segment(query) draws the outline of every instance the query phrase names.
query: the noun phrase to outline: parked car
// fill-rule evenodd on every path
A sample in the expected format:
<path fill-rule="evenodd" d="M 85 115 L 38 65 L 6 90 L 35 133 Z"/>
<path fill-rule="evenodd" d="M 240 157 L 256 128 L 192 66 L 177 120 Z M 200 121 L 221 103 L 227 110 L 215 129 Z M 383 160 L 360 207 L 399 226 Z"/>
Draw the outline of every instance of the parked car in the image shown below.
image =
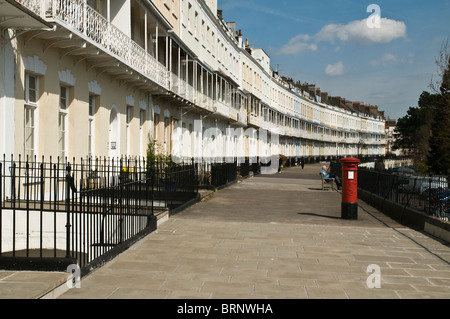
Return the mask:
<path fill-rule="evenodd" d="M 444 189 L 429 189 L 425 192 L 428 194 L 427 199 L 429 203 L 429 209 L 430 207 L 429 213 L 442 218 L 446 218 L 450 217 L 450 189 Z"/>
<path fill-rule="evenodd" d="M 429 189 L 448 189 L 448 184 L 447 180 L 445 176 L 431 176 L 433 177 L 421 176 L 407 175 L 399 174 L 398 186 L 399 190 L 412 193 L 423 194 Z"/>

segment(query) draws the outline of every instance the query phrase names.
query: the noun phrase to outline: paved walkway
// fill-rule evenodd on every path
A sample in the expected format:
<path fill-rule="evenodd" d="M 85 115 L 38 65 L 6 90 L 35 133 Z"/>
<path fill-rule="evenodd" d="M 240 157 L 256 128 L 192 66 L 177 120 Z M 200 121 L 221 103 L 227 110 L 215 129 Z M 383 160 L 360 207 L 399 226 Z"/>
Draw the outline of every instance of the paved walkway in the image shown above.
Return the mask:
<path fill-rule="evenodd" d="M 450 246 L 424 234 L 398 224 L 363 202 L 359 203 L 358 220 L 349 221 L 340 219 L 341 194 L 337 191 L 322 191 L 318 174 L 320 164 L 288 169 L 277 175 L 252 177 L 220 191 L 162 223 L 157 230 L 105 265 L 81 280 L 81 288 L 73 288 L 60 295 L 57 289 L 47 296 L 68 299 L 114 298 L 191 299 L 251 299 L 326 298 L 330 299 L 365 298 L 375 299 L 382 298 L 450 298 Z M 61 283 L 68 275 L 59 273 L 0 272 L 0 298 L 38 298 Z M 380 267 L 381 288 L 368 289 L 368 267 L 373 264 Z"/>

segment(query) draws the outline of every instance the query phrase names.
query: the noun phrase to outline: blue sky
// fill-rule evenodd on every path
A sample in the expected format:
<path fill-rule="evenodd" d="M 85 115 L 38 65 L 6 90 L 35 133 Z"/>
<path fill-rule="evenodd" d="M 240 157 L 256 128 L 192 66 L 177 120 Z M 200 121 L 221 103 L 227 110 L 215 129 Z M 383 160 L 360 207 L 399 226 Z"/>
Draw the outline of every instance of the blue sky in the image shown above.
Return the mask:
<path fill-rule="evenodd" d="M 437 68 L 435 62 L 442 45 L 450 36 L 450 0 L 409 1 L 403 0 L 378 1 L 320 0 L 314 1 L 292 0 L 218 0 L 218 9 L 223 10 L 224 19 L 229 22 L 236 22 L 236 29 L 241 29 L 244 37 L 249 39 L 249 44 L 254 47 L 262 48 L 270 55 L 272 68 L 279 70 L 281 74 L 299 81 L 314 84 L 333 96 L 340 96 L 352 101 L 359 101 L 377 106 L 390 118 L 397 119 L 405 115 L 408 108 L 417 106 L 418 98 L 423 91 L 430 91 L 429 84 Z M 367 7 L 375 3 L 380 9 L 380 28 L 369 28 L 366 21 L 375 11 L 367 12 Z"/>

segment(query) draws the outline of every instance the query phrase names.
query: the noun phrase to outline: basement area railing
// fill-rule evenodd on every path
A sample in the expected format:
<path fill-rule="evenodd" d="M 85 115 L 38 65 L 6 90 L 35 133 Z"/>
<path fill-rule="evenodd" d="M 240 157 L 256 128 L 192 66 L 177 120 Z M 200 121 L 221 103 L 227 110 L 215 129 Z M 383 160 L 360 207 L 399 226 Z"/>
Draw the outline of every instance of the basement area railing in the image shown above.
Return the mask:
<path fill-rule="evenodd" d="M 174 208 L 196 197 L 198 193 L 198 179 L 196 167 L 192 164 L 176 164 L 163 160 L 147 162 L 143 159 L 92 159 L 68 162 L 58 159 L 54 161 L 13 159 L 8 159 L 4 156 L 0 161 L 0 269 L 65 270 L 68 265 L 75 263 L 81 268 L 91 267 L 123 249 L 132 242 L 156 229 L 157 215 L 164 211 Z"/>

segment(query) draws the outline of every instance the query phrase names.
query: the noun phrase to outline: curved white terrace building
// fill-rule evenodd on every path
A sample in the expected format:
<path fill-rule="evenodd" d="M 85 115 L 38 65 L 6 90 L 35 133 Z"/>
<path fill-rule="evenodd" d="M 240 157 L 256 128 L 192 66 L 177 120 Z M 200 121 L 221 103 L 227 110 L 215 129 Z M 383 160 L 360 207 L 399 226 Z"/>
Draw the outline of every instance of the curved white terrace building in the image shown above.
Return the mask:
<path fill-rule="evenodd" d="M 295 82 L 279 75 L 270 68 L 270 57 L 260 48 L 251 48 L 235 25 L 224 21 L 214 0 L 0 0 L 0 152 L 6 154 L 53 157 L 120 156 L 145 156 L 149 141 L 156 141 L 157 151 L 172 154 L 174 158 L 222 161 L 228 157 L 266 158 L 280 154 L 293 158 L 327 158 L 339 156 L 385 155 L 385 122 L 383 114 L 375 107 L 353 103 L 337 97 L 329 97 L 314 86 Z"/>

